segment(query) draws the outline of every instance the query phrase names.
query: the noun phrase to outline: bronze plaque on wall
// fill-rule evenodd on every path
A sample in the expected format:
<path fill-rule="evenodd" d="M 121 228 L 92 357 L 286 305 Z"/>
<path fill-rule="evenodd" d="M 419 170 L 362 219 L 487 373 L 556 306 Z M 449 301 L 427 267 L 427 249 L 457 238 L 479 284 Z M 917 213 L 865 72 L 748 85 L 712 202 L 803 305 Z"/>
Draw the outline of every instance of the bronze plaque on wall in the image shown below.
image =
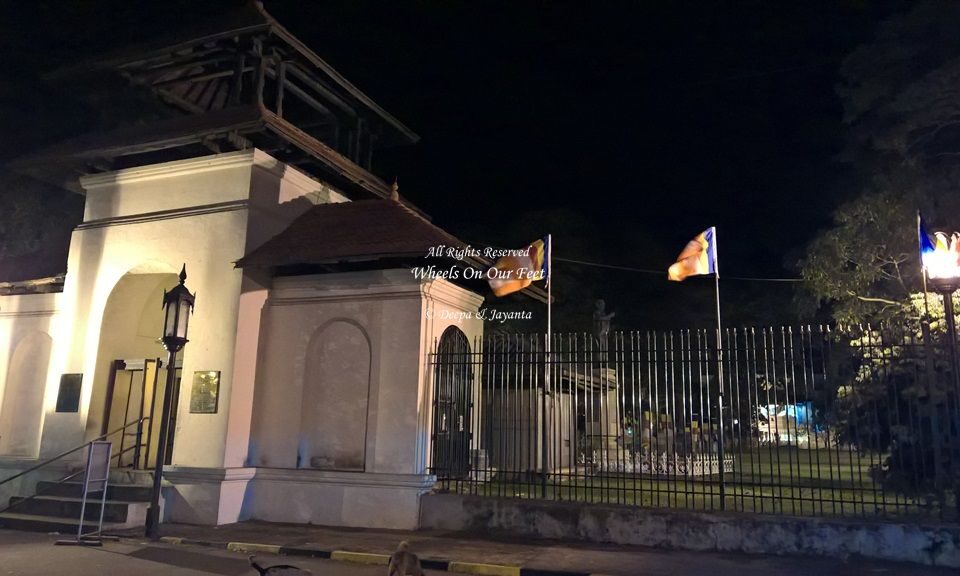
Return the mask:
<path fill-rule="evenodd" d="M 218 408 L 219 384 L 220 371 L 197 371 L 193 373 L 193 378 L 190 401 L 190 413 L 208 414 L 212 414 L 216 413 Z"/>

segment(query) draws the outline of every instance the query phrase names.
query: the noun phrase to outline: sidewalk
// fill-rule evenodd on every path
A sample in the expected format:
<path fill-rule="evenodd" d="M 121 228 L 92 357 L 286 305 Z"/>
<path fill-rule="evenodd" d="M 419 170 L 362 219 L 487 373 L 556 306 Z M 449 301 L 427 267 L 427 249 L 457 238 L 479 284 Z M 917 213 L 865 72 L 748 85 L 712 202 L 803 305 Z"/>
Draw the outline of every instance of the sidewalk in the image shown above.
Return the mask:
<path fill-rule="evenodd" d="M 251 521 L 217 527 L 165 524 L 160 529 L 165 542 L 186 545 L 209 546 L 234 550 L 318 557 L 365 563 L 384 563 L 399 541 L 406 540 L 428 569 L 463 573 L 523 576 L 567 576 L 597 574 L 616 576 L 661 575 L 758 576 L 843 575 L 892 574 L 908 576 L 954 574 L 950 569 L 854 559 L 845 561 L 823 558 L 766 556 L 675 551 L 608 545 L 542 541 L 526 541 L 495 534 L 478 535 L 435 531 L 405 531 L 339 528 Z M 142 538 L 142 530 L 117 533 L 129 538 Z"/>

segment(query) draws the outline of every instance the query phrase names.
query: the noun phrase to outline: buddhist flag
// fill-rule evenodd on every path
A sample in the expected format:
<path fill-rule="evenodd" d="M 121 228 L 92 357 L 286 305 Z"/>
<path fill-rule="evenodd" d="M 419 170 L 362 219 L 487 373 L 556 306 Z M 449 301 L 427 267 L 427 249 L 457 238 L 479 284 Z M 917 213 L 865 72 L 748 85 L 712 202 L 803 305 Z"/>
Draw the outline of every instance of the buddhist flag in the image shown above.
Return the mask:
<path fill-rule="evenodd" d="M 936 242 L 927 230 L 922 215 L 918 212 L 918 230 L 920 254 L 922 266 L 926 268 L 930 262 L 932 256 L 936 250 Z"/>
<path fill-rule="evenodd" d="M 710 227 L 689 242 L 680 254 L 674 264 L 668 269 L 668 278 L 672 281 L 681 281 L 690 276 L 717 273 L 716 234 L 715 227 Z"/>
<path fill-rule="evenodd" d="M 929 278 L 954 277 L 960 275 L 960 234 L 954 233 L 948 238 L 944 232 L 936 232 L 931 235 L 927 230 L 924 222 L 918 211 L 918 231 L 921 263 Z"/>
<path fill-rule="evenodd" d="M 550 248 L 546 239 L 537 239 L 525 249 L 517 250 L 515 254 L 509 254 L 502 257 L 487 271 L 488 281 L 495 295 L 499 297 L 513 293 L 528 287 L 535 281 L 543 280 L 549 276 L 547 255 Z"/>

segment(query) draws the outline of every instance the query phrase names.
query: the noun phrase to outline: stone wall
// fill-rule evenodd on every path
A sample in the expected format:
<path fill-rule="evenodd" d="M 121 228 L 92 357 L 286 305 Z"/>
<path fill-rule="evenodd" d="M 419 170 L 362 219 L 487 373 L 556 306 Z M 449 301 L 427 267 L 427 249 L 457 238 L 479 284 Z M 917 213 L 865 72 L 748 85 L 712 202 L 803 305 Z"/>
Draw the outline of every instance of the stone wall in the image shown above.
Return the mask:
<path fill-rule="evenodd" d="M 195 523 L 220 523 L 245 519 L 414 530 L 417 526 L 419 499 L 436 481 L 428 471 L 429 425 L 432 415 L 433 369 L 428 360 L 438 337 L 455 322 L 469 340 L 482 336 L 482 322 L 475 315 L 483 298 L 441 279 L 426 281 L 414 277 L 407 268 L 276 278 L 264 309 L 247 465 L 256 472 L 240 496 L 243 504 L 238 518 L 197 512 L 211 507 L 178 502 L 171 506 L 171 520 Z M 224 494 L 210 491 L 209 483 L 194 470 L 173 470 L 167 474 L 181 494 L 202 494 L 194 502 L 213 502 Z"/>
<path fill-rule="evenodd" d="M 18 460 L 33 460 L 39 455 L 41 428 L 45 412 L 53 414 L 59 383 L 59 374 L 49 378 L 51 386 L 47 385 L 51 370 L 51 351 L 61 300 L 60 293 L 0 295 L 0 467 L 4 458 L 10 458 L 16 466 Z M 0 479 L 7 476 L 0 473 Z"/>
<path fill-rule="evenodd" d="M 732 513 L 707 513 L 563 502 L 478 497 L 453 494 L 428 494 L 421 498 L 421 528 L 485 533 L 496 532 L 527 537 L 622 544 L 697 551 L 723 551 L 764 554 L 824 556 L 845 558 L 855 556 L 960 568 L 960 525 L 923 525 L 839 519 L 809 518 Z"/>

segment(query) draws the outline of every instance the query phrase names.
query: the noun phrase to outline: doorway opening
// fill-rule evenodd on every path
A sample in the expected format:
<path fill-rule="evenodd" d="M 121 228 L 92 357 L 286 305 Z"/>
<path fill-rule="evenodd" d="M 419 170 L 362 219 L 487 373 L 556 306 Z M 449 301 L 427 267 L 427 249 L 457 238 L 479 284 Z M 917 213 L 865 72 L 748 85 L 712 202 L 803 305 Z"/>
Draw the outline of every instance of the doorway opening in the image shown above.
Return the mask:
<path fill-rule="evenodd" d="M 151 469 L 155 467 L 160 430 L 163 398 L 167 381 L 167 367 L 160 358 L 150 359 L 116 360 L 112 362 L 110 375 L 107 386 L 103 423 L 101 434 L 105 434 L 124 428 L 123 432 L 110 437 L 114 444 L 114 466 L 118 468 Z M 180 367 L 176 367 L 165 454 L 164 464 L 170 464 L 176 427 L 180 382 Z M 128 423 L 140 421 L 138 425 L 125 427 Z"/>
<path fill-rule="evenodd" d="M 86 425 L 87 439 L 112 432 L 107 440 L 113 442 L 114 465 L 123 468 L 151 468 L 155 463 L 164 389 L 166 382 L 166 353 L 161 340 L 163 328 L 163 293 L 180 282 L 171 269 L 159 264 L 137 268 L 122 276 L 114 286 L 106 302 L 102 317 L 92 394 Z M 172 444 L 176 428 L 173 422 L 169 429 L 168 444 Z M 143 418 L 142 424 L 126 427 L 122 434 L 114 432 Z M 178 407 L 175 394 L 172 412 Z"/>

